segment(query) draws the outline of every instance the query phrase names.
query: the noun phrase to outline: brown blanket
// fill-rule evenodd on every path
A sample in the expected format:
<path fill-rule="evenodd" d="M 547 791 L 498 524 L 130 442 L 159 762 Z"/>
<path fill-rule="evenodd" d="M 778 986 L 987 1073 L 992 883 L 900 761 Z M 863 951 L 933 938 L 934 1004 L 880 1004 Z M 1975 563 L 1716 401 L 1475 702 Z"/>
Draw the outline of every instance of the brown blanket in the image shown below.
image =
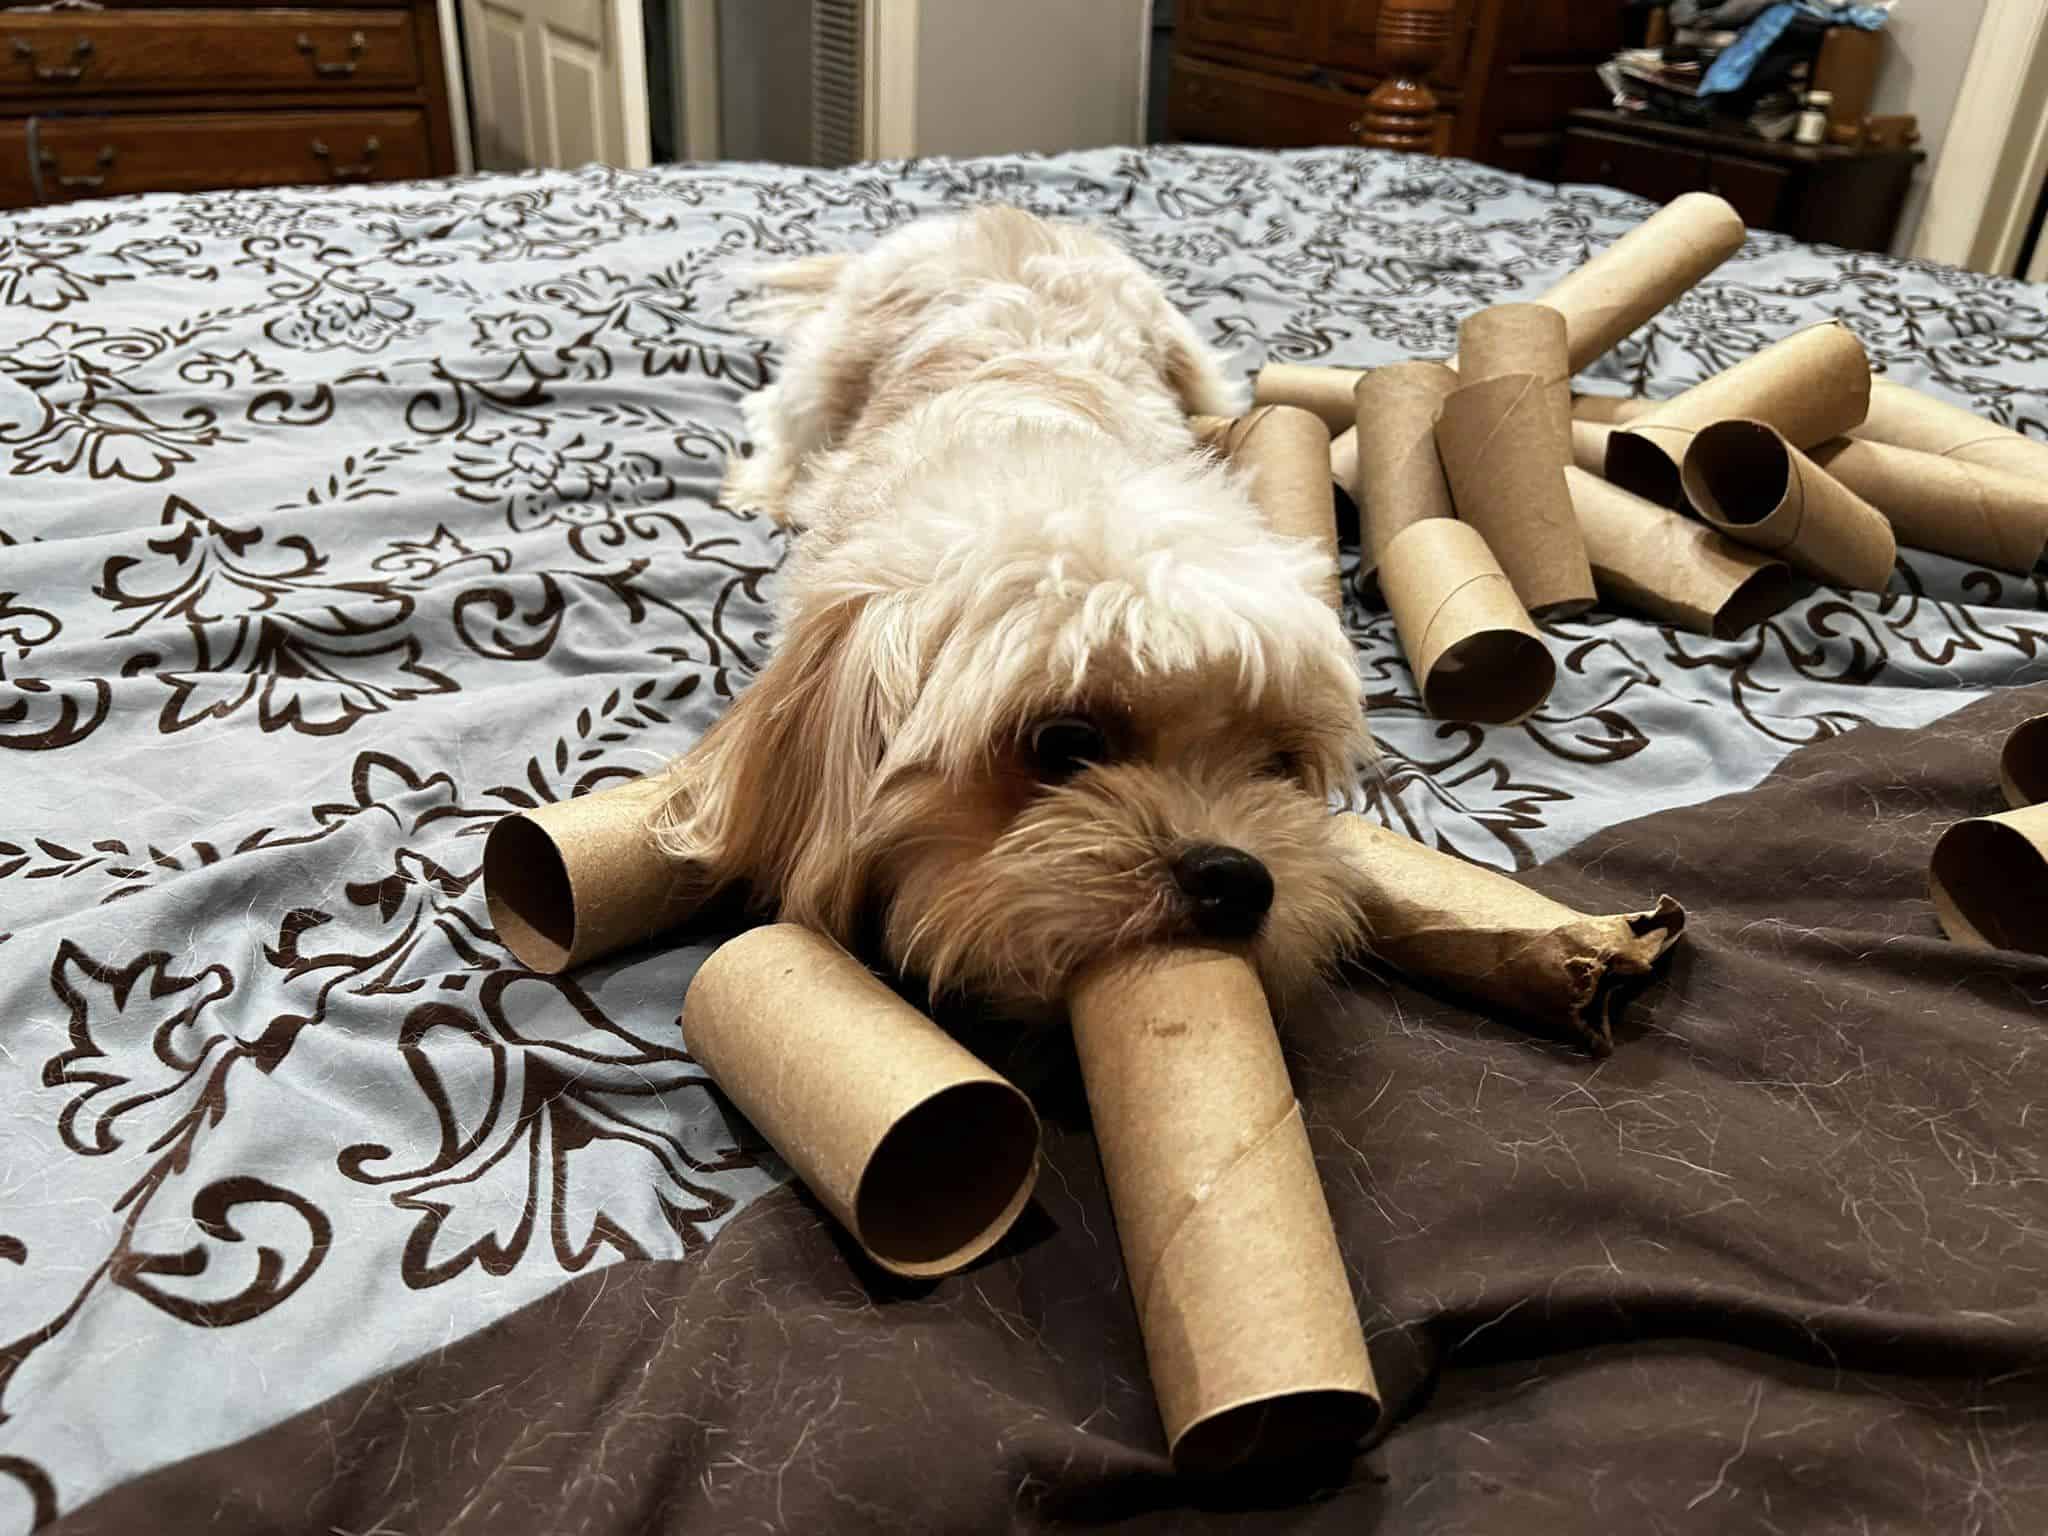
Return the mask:
<path fill-rule="evenodd" d="M 1389 1403 L 1383 1439 L 1353 1464 L 1254 1488 L 1193 1488 L 1168 1476 L 1111 1222 L 1069 1063 L 1039 1085 L 1051 1128 L 1039 1208 L 993 1260 L 931 1288 L 903 1289 L 867 1271 L 797 1190 L 760 1199 L 695 1259 L 620 1264 L 582 1277 L 498 1324 L 241 1443 L 121 1486 L 52 1528 L 60 1532 L 955 1531 L 1111 1525 L 1130 1530 L 2041 1532 L 2048 1515 L 2048 962 L 1962 951 L 1941 939 L 1924 894 L 1929 848 L 1945 823 L 1999 806 L 1995 750 L 2005 729 L 2048 705 L 2041 687 L 2001 694 L 1920 732 L 1866 729 L 1798 752 L 1756 790 L 1614 828 L 1527 879 L 1588 910 L 1623 910 L 1670 889 L 1693 917 L 1667 975 L 1630 1009 L 1613 1058 L 1600 1064 L 1377 977 L 1286 1025 L 1292 1064 Z"/>

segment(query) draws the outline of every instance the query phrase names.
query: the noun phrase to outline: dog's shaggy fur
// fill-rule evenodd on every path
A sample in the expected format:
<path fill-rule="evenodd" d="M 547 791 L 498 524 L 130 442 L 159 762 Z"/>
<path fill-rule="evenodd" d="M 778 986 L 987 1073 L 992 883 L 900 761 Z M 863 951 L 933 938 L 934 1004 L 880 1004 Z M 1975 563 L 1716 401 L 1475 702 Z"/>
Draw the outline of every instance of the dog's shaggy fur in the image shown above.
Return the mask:
<path fill-rule="evenodd" d="M 1112 949 L 1214 932 L 1184 873 L 1189 848 L 1243 850 L 1271 872 L 1271 908 L 1242 939 L 1270 988 L 1281 995 L 1310 982 L 1357 932 L 1327 807 L 1370 753 L 1351 646 L 1317 592 L 1325 554 L 1265 530 L 1240 477 L 1196 449 L 1186 417 L 1235 414 L 1242 403 L 1190 326 L 1138 264 L 1097 236 L 1007 208 L 910 226 L 862 254 L 813 257 L 759 275 L 752 321 L 789 343 L 781 381 L 749 402 L 755 456 L 733 467 L 727 497 L 803 530 L 782 586 L 783 639 L 765 670 L 675 772 L 663 846 L 847 944 L 878 938 L 887 961 L 933 986 L 1019 1008 L 1058 1002 L 1078 969 Z M 1048 742 L 1085 748 L 1047 763 Z"/>

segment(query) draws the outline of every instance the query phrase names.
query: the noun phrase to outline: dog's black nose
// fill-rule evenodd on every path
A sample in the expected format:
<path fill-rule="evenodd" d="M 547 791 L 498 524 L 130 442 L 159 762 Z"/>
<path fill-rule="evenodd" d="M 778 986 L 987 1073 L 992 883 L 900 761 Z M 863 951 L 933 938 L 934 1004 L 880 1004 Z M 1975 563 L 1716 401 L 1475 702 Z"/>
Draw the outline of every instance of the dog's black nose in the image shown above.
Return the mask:
<path fill-rule="evenodd" d="M 1176 882 L 1191 902 L 1196 925 L 1203 934 L 1219 938 L 1245 938 L 1256 932 L 1271 906 L 1275 886 L 1267 867 L 1251 854 L 1233 847 L 1205 844 L 1187 848 L 1172 863 Z"/>

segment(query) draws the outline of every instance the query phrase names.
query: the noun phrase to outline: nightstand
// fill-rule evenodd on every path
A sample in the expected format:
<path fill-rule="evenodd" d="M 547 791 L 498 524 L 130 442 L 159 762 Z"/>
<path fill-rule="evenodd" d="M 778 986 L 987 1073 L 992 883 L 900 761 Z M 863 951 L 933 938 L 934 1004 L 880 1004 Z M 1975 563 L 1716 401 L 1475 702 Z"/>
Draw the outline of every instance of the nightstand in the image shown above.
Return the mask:
<path fill-rule="evenodd" d="M 1677 125 L 1613 111 L 1578 110 L 1568 120 L 1560 181 L 1610 185 L 1662 203 L 1690 191 L 1712 191 L 1732 204 L 1751 228 L 1781 232 L 1803 240 L 1862 250 L 1889 250 L 1916 166 L 1926 157 L 1917 149 L 1870 150 L 1777 143 Z"/>

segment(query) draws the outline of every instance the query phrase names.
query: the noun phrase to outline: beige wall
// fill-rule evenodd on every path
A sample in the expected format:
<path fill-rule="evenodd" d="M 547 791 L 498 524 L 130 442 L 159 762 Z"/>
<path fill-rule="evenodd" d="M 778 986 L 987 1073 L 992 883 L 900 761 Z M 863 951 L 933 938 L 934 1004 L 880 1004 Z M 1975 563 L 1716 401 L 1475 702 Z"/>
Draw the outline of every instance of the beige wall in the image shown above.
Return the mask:
<path fill-rule="evenodd" d="M 965 156 L 1036 150 L 1045 152 L 1140 143 L 1146 42 L 1150 10 L 1148 0 L 923 0 L 918 7 L 915 140 L 917 153 Z"/>
<path fill-rule="evenodd" d="M 1889 27 L 1891 39 L 1872 110 L 1875 115 L 1917 114 L 1927 161 L 1920 167 L 1901 222 L 1893 250 L 1901 255 L 1910 252 L 1924 209 L 1927 184 L 1937 165 L 1942 140 L 1958 100 L 1961 84 L 1987 0 L 1910 0 L 1893 11 Z"/>

